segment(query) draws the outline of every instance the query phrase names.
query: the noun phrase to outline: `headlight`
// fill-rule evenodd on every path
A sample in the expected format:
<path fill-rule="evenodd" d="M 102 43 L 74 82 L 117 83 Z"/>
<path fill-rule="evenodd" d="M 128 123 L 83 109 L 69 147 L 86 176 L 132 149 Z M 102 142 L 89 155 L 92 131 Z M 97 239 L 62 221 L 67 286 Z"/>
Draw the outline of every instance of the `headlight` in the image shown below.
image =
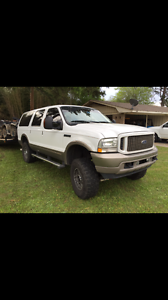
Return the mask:
<path fill-rule="evenodd" d="M 116 152 L 117 150 L 117 138 L 110 138 L 106 139 L 103 139 L 99 141 L 98 146 L 98 152 Z"/>

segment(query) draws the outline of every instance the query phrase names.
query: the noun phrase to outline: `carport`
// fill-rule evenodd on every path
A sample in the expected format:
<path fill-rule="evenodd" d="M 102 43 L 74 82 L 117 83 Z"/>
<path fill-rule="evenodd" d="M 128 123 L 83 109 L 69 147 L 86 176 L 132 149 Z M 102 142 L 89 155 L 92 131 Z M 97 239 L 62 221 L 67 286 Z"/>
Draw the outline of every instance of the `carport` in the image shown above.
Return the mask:
<path fill-rule="evenodd" d="M 142 126 L 146 127 L 153 126 L 159 126 L 168 121 L 168 107 L 163 107 L 152 105 L 148 105 L 138 104 L 138 105 L 133 107 L 133 109 L 131 103 L 122 103 L 109 101 L 91 100 L 84 104 L 84 106 L 92 107 L 101 111 L 104 115 L 108 116 L 110 120 L 115 119 L 116 123 L 127 124 L 133 124 Z"/>

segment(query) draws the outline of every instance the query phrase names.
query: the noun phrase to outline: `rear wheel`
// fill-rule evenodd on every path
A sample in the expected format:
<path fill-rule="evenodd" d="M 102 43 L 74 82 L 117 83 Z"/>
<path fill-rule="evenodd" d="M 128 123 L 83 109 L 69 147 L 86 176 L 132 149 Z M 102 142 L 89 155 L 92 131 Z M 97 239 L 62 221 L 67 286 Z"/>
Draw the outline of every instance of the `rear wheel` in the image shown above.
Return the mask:
<path fill-rule="evenodd" d="M 139 172 L 132 175 L 126 177 L 132 180 L 137 180 L 145 176 L 145 175 L 147 171 L 148 170 L 144 170 L 144 171 Z"/>
<path fill-rule="evenodd" d="M 77 196 L 82 199 L 86 199 L 94 196 L 97 194 L 99 187 L 99 177 L 94 165 L 89 159 L 85 158 L 79 158 L 81 159 L 76 159 L 72 162 L 70 174 L 71 174 L 71 182 L 74 190 Z"/>
<path fill-rule="evenodd" d="M 29 146 L 27 142 L 23 142 L 22 150 L 23 158 L 26 163 L 30 163 L 35 161 L 34 157 L 30 154 L 32 154 L 32 151 Z"/>

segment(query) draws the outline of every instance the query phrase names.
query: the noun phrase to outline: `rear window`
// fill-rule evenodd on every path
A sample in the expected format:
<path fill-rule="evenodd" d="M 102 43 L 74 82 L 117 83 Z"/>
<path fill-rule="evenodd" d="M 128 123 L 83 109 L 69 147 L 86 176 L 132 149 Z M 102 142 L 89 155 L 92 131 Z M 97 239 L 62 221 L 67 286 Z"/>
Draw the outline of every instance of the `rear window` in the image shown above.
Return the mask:
<path fill-rule="evenodd" d="M 23 115 L 20 121 L 19 126 L 28 126 L 30 122 L 32 116 L 34 112 L 35 111 L 31 111 L 29 112 L 28 112 L 24 114 Z"/>
<path fill-rule="evenodd" d="M 41 111 L 37 111 L 35 114 L 34 118 L 33 119 L 32 126 L 40 126 L 41 124 L 41 123 L 43 116 L 45 110 L 39 110 Z"/>

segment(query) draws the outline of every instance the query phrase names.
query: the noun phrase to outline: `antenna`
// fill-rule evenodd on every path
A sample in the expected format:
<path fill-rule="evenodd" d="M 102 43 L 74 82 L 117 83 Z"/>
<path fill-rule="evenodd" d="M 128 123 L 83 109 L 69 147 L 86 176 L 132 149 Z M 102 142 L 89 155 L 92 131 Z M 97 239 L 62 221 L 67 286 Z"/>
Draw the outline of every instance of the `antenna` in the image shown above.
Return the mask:
<path fill-rule="evenodd" d="M 138 105 L 139 101 L 135 99 L 130 99 L 130 103 L 132 106 L 131 110 L 132 109 L 133 111 L 133 107 Z"/>

